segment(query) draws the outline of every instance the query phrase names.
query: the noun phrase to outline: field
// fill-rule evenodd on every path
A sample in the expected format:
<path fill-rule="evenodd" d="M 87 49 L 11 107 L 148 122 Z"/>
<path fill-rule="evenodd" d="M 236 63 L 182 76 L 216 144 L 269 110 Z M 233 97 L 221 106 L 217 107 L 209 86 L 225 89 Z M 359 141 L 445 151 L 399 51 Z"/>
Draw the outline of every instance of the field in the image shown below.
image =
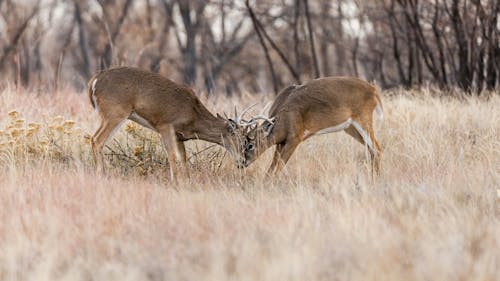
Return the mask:
<path fill-rule="evenodd" d="M 85 93 L 76 94 L 68 90 L 55 93 L 39 93 L 8 88 L 1 92 L 0 111 L 0 280 L 498 280 L 500 272 L 500 98 L 498 94 L 485 98 L 449 98 L 422 92 L 401 92 L 383 93 L 385 120 L 376 124 L 377 134 L 383 146 L 382 173 L 373 183 L 370 178 L 365 149 L 346 134 L 340 133 L 312 138 L 301 144 L 282 174 L 275 178 L 265 178 L 265 173 L 272 154 L 272 149 L 246 170 L 238 170 L 223 150 L 201 141 L 192 141 L 187 145 L 191 166 L 189 179 L 181 179 L 177 186 L 168 179 L 166 155 L 155 133 L 127 123 L 106 150 L 108 169 L 105 175 L 94 172 L 89 151 L 88 137 L 98 126 L 98 116 L 92 110 Z M 203 99 L 212 112 L 232 112 L 232 104 L 238 104 L 241 108 L 256 101 L 265 102 L 271 98 L 248 95 L 239 99 Z"/>

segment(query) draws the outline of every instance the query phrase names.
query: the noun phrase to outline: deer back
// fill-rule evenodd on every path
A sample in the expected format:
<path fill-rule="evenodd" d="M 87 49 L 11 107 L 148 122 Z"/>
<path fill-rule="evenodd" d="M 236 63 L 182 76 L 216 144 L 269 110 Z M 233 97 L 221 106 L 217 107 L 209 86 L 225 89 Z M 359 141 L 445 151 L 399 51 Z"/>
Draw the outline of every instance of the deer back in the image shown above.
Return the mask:
<path fill-rule="evenodd" d="M 89 83 L 91 86 L 91 99 L 99 109 L 100 111 L 104 110 L 113 111 L 122 110 L 134 112 L 146 119 L 152 124 L 158 124 L 164 122 L 169 123 L 173 123 L 177 120 L 184 122 L 195 117 L 203 118 L 201 117 L 209 118 L 214 117 L 202 104 L 191 89 L 185 86 L 174 82 L 158 74 L 137 68 L 127 67 L 119 67 L 103 71 L 97 74 Z"/>

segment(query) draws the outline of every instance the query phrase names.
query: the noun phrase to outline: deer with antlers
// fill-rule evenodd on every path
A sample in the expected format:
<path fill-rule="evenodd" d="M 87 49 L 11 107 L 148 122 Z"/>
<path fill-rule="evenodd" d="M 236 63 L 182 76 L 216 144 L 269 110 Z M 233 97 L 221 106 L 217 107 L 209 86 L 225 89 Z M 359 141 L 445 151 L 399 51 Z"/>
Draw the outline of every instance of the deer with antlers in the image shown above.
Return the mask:
<path fill-rule="evenodd" d="M 380 166 L 381 149 L 375 137 L 373 127 L 373 112 L 383 116 L 381 99 L 376 87 L 365 81 L 356 78 L 346 77 L 328 77 L 313 80 L 303 85 L 288 87 L 280 92 L 271 107 L 268 116 L 264 116 L 262 113 L 243 123 L 250 128 L 246 134 L 244 157 L 245 159 L 243 165 L 247 166 L 272 145 L 277 145 L 268 174 L 280 172 L 299 144 L 303 141 L 313 136 L 336 132 L 344 131 L 362 144 L 367 145 L 372 161 L 372 171 L 379 172 Z"/>
<path fill-rule="evenodd" d="M 246 128 L 239 125 L 241 121 L 236 112 L 234 119 L 214 115 L 203 105 L 190 88 L 176 83 L 160 75 L 137 68 L 127 67 L 119 67 L 100 72 L 90 79 L 88 85 L 88 92 L 91 103 L 100 116 L 101 124 L 92 138 L 92 148 L 94 159 L 100 169 L 104 168 L 102 150 L 105 143 L 127 118 L 159 133 L 166 148 L 170 165 L 171 177 L 175 179 L 175 175 L 179 172 L 175 164 L 177 159 L 180 163 L 183 174 L 187 174 L 186 163 L 186 154 L 184 140 L 199 139 L 218 144 L 226 148 L 240 167 L 244 161 L 242 154 L 241 139 L 244 135 Z"/>

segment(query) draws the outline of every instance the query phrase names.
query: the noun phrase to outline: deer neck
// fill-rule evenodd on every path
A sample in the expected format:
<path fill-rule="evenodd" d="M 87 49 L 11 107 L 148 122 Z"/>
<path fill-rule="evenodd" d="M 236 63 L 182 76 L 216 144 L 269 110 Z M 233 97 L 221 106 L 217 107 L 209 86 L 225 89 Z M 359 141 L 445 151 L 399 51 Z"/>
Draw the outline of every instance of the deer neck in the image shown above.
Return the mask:
<path fill-rule="evenodd" d="M 260 131 L 262 132 L 258 132 L 257 136 L 257 140 L 256 144 L 257 148 L 257 153 L 256 157 L 260 156 L 263 153 L 269 148 L 274 145 L 278 143 L 275 139 L 272 132 L 270 135 L 266 136 L 264 132 Z"/>
<path fill-rule="evenodd" d="M 222 138 L 225 132 L 226 128 L 226 122 L 216 117 L 207 110 L 200 117 L 198 123 L 195 127 L 196 127 L 196 138 L 221 145 L 223 145 L 223 140 Z"/>

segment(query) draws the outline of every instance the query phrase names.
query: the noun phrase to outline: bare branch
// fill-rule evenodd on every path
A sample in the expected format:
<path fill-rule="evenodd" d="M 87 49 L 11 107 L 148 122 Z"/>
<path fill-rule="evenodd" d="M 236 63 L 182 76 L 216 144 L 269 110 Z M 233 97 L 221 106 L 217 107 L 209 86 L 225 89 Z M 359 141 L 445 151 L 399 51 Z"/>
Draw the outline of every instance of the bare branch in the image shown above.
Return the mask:
<path fill-rule="evenodd" d="M 271 59 L 269 53 L 267 46 L 262 35 L 256 18 L 254 13 L 249 4 L 249 0 L 246 0 L 245 3 L 249 14 L 252 20 L 255 32 L 257 33 L 259 40 L 260 43 L 264 51 L 265 57 L 268 64 L 272 80 L 274 92 L 277 96 L 278 93 L 278 89 L 277 80 L 273 64 Z"/>
<path fill-rule="evenodd" d="M 4 47 L 2 51 L 2 55 L 0 57 L 0 69 L 2 69 L 6 60 L 17 47 L 21 38 L 28 26 L 31 21 L 37 14 L 39 10 L 39 4 L 37 4 L 33 9 L 29 15 L 24 19 L 20 25 L 15 31 L 9 43 Z"/>

